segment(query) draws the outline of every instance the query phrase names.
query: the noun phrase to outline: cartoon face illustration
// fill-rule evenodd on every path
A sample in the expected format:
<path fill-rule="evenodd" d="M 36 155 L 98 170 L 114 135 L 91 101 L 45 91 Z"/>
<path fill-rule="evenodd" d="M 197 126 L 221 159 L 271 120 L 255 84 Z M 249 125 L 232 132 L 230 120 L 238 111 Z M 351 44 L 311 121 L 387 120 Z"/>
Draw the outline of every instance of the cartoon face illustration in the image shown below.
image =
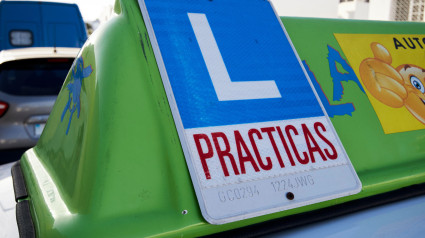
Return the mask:
<path fill-rule="evenodd" d="M 404 81 L 404 85 L 407 91 L 407 97 L 405 100 L 405 106 L 412 114 L 414 116 L 425 125 L 425 69 L 411 64 L 401 65 L 401 66 L 397 67 L 397 70 L 401 75 Z"/>
<path fill-rule="evenodd" d="M 69 92 L 68 101 L 64 109 L 61 118 L 62 122 L 67 111 L 70 111 L 70 116 L 67 129 L 65 134 L 68 134 L 72 119 L 73 114 L 77 111 L 77 119 L 80 115 L 80 107 L 81 103 L 80 96 L 82 84 L 83 79 L 89 77 L 93 70 L 90 65 L 84 69 L 83 57 L 79 57 L 75 62 L 72 68 L 72 72 L 70 81 L 67 86 L 66 86 Z"/>
<path fill-rule="evenodd" d="M 388 106 L 395 108 L 405 107 L 417 120 L 425 125 L 425 69 L 416 65 L 408 64 L 401 65 L 396 68 L 391 66 L 392 58 L 387 49 L 379 43 L 373 42 L 371 45 L 371 49 L 375 57 L 365 59 L 361 62 L 359 71 L 360 71 L 361 80 L 372 95 L 381 102 Z"/>

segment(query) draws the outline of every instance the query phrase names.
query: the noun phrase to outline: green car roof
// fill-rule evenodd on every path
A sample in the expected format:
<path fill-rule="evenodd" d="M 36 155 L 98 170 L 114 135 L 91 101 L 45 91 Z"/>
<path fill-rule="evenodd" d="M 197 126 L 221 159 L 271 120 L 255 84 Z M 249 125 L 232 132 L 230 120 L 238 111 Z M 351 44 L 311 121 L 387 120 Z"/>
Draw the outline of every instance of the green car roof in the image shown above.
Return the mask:
<path fill-rule="evenodd" d="M 18 200 L 28 202 L 37 237 L 77 237 L 200 236 L 220 232 L 319 209 L 391 191 L 425 182 L 425 134 L 423 129 L 408 129 L 402 132 L 386 133 L 368 92 L 360 81 L 358 71 L 345 53 L 348 43 L 342 39 L 346 34 L 375 36 L 379 34 L 398 39 L 407 48 L 398 50 L 412 50 L 404 43 L 403 38 L 418 38 L 420 43 L 425 37 L 423 23 L 407 23 L 295 18 L 281 18 L 284 25 L 299 55 L 363 185 L 362 191 L 358 194 L 293 209 L 221 225 L 212 225 L 204 220 L 197 201 L 180 142 L 149 37 L 137 1 L 126 1 L 118 0 L 115 4 L 115 16 L 95 32 L 85 44 L 67 77 L 38 144 L 23 155 L 20 163 L 28 194 Z M 368 46 L 358 52 L 367 52 Z"/>

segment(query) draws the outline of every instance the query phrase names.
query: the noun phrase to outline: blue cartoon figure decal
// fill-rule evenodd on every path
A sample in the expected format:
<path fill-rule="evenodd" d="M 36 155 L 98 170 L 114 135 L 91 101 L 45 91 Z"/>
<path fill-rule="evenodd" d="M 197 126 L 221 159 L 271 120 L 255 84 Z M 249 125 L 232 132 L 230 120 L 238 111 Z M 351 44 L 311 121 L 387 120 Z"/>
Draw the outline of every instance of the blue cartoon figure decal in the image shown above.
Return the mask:
<path fill-rule="evenodd" d="M 82 84 L 83 79 L 88 77 L 93 72 L 91 65 L 90 65 L 85 68 L 84 67 L 83 57 L 79 57 L 75 62 L 72 68 L 72 72 L 70 82 L 67 86 L 69 92 L 69 96 L 68 101 L 63 111 L 61 118 L 61 123 L 64 118 L 67 111 L 71 112 L 70 113 L 69 121 L 67 127 L 66 134 L 68 134 L 74 112 L 77 111 L 77 118 L 79 118 L 80 112 L 80 105 L 81 103 L 80 96 Z"/>

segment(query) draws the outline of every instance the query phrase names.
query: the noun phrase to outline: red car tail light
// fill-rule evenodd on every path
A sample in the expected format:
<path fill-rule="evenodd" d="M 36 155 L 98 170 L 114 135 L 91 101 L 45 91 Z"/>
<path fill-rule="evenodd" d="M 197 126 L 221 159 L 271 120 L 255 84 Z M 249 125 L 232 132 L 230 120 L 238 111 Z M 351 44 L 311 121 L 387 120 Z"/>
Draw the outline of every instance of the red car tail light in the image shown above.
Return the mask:
<path fill-rule="evenodd" d="M 6 112 L 9 106 L 8 103 L 0 101 L 0 117 L 2 117 Z"/>

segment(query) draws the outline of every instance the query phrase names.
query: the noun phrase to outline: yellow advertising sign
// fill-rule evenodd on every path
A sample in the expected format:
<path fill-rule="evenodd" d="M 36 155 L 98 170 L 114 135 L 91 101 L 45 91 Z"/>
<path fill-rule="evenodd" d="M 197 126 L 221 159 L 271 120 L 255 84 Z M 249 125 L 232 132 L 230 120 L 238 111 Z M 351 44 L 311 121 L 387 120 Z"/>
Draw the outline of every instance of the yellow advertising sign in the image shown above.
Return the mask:
<path fill-rule="evenodd" d="M 378 34 L 334 34 L 337 40 L 349 62 L 363 86 L 386 134 L 416 130 L 421 129 L 425 129 L 425 35 Z"/>

